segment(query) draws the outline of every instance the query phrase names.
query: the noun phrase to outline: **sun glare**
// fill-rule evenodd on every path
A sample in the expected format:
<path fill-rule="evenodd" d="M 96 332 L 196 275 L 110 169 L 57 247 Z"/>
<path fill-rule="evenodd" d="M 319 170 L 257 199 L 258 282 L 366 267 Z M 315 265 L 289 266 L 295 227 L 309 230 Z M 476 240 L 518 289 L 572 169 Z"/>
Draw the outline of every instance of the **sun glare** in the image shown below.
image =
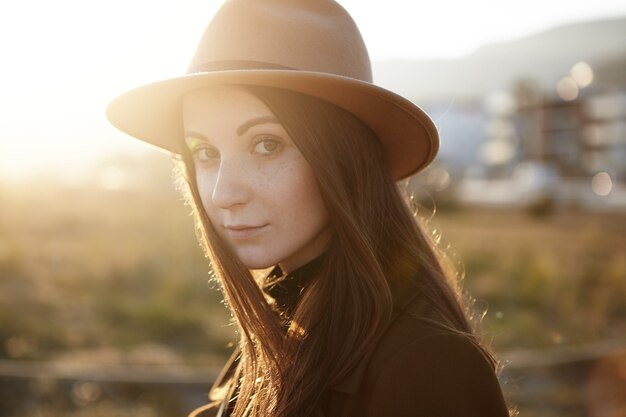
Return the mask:
<path fill-rule="evenodd" d="M 57 2 L 33 1 L 4 3 L 0 8 L 0 37 L 11 40 L 3 52 L 0 105 L 2 124 L 0 128 L 0 177 L 11 180 L 48 172 L 64 177 L 75 175 L 78 168 L 86 169 L 85 159 L 95 161 L 101 156 L 114 152 L 148 152 L 108 124 L 104 114 L 107 105 L 117 94 L 140 84 L 177 75 L 183 72 L 194 48 L 192 39 L 197 39 L 218 4 L 197 1 L 186 3 L 134 1 L 88 2 L 62 0 Z"/>

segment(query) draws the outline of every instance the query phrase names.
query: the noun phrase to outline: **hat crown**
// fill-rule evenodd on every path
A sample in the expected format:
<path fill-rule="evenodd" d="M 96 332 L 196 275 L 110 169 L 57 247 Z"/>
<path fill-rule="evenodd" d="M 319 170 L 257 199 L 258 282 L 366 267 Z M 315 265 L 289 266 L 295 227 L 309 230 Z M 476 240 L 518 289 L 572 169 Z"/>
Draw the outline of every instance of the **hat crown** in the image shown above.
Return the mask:
<path fill-rule="evenodd" d="M 326 73 L 348 77 L 372 83 L 371 64 L 366 47 L 357 26 L 346 10 L 333 0 L 227 0 L 217 12 L 202 36 L 187 73 L 194 73 L 221 70 L 254 69 L 288 69 Z"/>

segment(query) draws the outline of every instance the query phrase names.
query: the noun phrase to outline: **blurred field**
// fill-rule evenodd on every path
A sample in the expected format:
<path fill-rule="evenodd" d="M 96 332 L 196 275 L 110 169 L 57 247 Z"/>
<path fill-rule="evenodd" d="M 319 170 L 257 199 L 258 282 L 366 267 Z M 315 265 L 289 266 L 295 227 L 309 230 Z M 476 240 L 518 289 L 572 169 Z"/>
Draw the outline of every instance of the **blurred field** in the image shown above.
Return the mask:
<path fill-rule="evenodd" d="M 132 161 L 148 180 L 114 189 L 96 178 L 85 186 L 66 186 L 34 180 L 23 184 L 0 183 L 0 359 L 18 361 L 52 361 L 104 365 L 213 368 L 222 364 L 235 337 L 215 286 L 208 284 L 208 266 L 195 239 L 192 219 L 169 178 L 169 161 L 157 159 Z M 558 348 L 584 346 L 605 341 L 624 341 L 626 326 L 626 213 L 593 213 L 571 210 L 535 214 L 522 210 L 499 210 L 442 206 L 429 225 L 440 232 L 451 256 L 463 267 L 465 288 L 476 300 L 477 309 L 486 310 L 482 331 L 497 353 L 506 359 L 517 351 L 553 351 Z M 27 414 L 44 416 L 71 415 L 134 415 L 159 416 L 177 409 L 126 394 L 123 409 L 102 400 L 102 392 L 93 398 L 71 385 L 72 401 L 38 403 L 31 383 L 19 394 L 31 398 Z M 534 409 L 523 401 L 525 389 L 511 394 L 522 402 L 521 416 L 593 415 L 568 411 L 561 413 L 557 406 Z M 567 389 L 558 400 L 563 404 L 579 404 L 584 400 L 569 398 Z M 0 406 L 0 416 L 14 416 L 21 404 L 12 408 Z M 163 401 L 164 393 L 146 397 Z M 590 368 L 581 369 L 578 374 L 586 376 Z"/>
<path fill-rule="evenodd" d="M 496 351 L 526 348 L 540 348 L 558 345 L 586 343 L 599 340 L 623 337 L 626 333 L 626 213 L 595 213 L 571 211 L 554 213 L 548 216 L 534 216 L 525 211 L 474 209 L 442 214 L 438 218 L 444 238 L 450 243 L 451 253 L 457 253 L 465 268 L 465 287 L 477 301 L 477 305 L 487 309 L 485 324 L 491 331 Z"/>
<path fill-rule="evenodd" d="M 23 359 L 49 360 L 67 356 L 80 359 L 117 362 L 137 360 L 158 363 L 191 363 L 220 364 L 227 344 L 232 337 L 225 308 L 220 305 L 217 291 L 209 290 L 207 265 L 196 242 L 189 208 L 185 206 L 167 178 L 164 183 L 126 190 L 107 191 L 96 184 L 85 187 L 58 187 L 48 184 L 32 184 L 0 188 L 0 286 L 0 333 L 4 356 Z M 157 165 L 168 171 L 167 165 Z"/>

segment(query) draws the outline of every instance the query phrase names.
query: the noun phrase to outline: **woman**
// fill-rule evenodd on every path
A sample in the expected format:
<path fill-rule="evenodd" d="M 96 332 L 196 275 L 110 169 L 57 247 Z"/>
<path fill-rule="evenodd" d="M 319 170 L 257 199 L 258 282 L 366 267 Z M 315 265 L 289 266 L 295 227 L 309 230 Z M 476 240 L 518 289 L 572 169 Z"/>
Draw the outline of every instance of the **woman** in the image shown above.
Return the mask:
<path fill-rule="evenodd" d="M 428 116 L 406 99 L 372 84 L 370 62 L 358 29 L 346 11 L 332 0 L 227 0 L 206 30 L 187 75 L 138 88 L 117 98 L 107 110 L 112 124 L 138 138 L 180 155 L 181 169 L 208 256 L 238 326 L 240 343 L 209 394 L 212 402 L 191 414 L 199 416 L 508 416 L 495 373 L 495 362 L 472 333 L 459 292 L 449 276 L 436 248 L 418 226 L 400 195 L 394 182 L 423 169 L 434 158 L 438 145 L 437 131 Z M 259 275 L 252 272 L 272 267 L 271 272 Z"/>

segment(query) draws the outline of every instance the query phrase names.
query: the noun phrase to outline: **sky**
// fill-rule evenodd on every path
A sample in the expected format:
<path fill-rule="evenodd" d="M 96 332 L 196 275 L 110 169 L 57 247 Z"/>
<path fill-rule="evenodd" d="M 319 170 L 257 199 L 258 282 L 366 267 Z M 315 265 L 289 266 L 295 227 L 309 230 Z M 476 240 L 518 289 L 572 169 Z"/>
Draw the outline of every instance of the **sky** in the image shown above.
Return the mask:
<path fill-rule="evenodd" d="M 10 180 L 33 176 L 78 177 L 100 157 L 113 153 L 132 153 L 153 152 L 138 141 L 130 139 L 107 123 L 103 113 L 109 101 L 123 91 L 149 82 L 180 75 L 184 72 L 202 32 L 222 1 L 198 0 L 113 0 L 103 1 L 55 0 L 23 0 L 3 2 L 0 6 L 0 156 L 0 179 Z M 626 3 L 622 0 L 598 0 L 587 2 L 566 0 L 518 1 L 491 0 L 418 2 L 402 0 L 371 1 L 361 0 L 339 0 L 358 24 L 373 61 L 395 58 L 415 59 L 428 58 L 450 59 L 466 55 L 484 44 L 518 38 L 567 23 L 600 18 L 626 16 Z"/>

